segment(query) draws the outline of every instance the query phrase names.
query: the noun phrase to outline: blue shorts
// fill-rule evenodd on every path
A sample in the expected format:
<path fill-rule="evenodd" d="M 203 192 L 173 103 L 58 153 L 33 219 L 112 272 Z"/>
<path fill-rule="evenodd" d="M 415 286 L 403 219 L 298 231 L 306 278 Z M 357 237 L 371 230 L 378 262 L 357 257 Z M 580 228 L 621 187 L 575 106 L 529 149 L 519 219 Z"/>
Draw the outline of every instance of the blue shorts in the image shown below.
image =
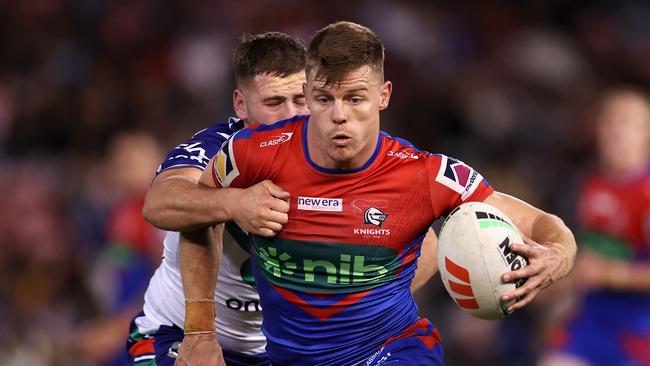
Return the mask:
<path fill-rule="evenodd" d="M 129 365 L 140 366 L 173 366 L 178 356 L 178 351 L 184 336 L 183 330 L 176 326 L 169 326 L 161 325 L 155 334 L 146 335 L 140 334 L 135 323 L 135 319 L 145 314 L 141 312 L 131 321 L 129 337 L 127 341 L 128 360 Z M 267 354 L 251 356 L 232 352 L 222 349 L 223 354 L 225 361 L 228 366 L 269 366 L 270 362 Z"/>
<path fill-rule="evenodd" d="M 369 359 L 358 366 L 381 366 L 386 365 L 395 366 L 399 365 L 410 366 L 443 366 L 443 348 L 438 330 L 425 318 L 420 318 L 417 322 L 407 328 L 400 334 L 387 340 Z"/>
<path fill-rule="evenodd" d="M 650 309 L 650 296 L 609 292 L 598 292 L 585 297 L 582 307 L 574 318 L 563 331 L 562 338 L 555 343 L 555 351 L 572 355 L 587 361 L 596 366 L 616 366 L 620 365 L 633 366 L 650 365 Z"/>

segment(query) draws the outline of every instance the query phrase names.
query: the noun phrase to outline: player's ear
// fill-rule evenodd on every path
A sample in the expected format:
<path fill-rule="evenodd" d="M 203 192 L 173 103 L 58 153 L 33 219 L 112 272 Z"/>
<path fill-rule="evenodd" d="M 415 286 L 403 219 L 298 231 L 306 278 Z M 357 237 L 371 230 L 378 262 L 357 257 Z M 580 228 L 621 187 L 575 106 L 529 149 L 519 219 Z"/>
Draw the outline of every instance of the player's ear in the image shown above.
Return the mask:
<path fill-rule="evenodd" d="M 385 81 L 380 88 L 380 100 L 379 109 L 382 110 L 386 109 L 388 106 L 392 92 L 392 83 L 389 81 Z"/>
<path fill-rule="evenodd" d="M 236 114 L 239 119 L 245 120 L 248 118 L 247 103 L 243 92 L 239 89 L 235 89 L 233 93 L 233 107 Z"/>

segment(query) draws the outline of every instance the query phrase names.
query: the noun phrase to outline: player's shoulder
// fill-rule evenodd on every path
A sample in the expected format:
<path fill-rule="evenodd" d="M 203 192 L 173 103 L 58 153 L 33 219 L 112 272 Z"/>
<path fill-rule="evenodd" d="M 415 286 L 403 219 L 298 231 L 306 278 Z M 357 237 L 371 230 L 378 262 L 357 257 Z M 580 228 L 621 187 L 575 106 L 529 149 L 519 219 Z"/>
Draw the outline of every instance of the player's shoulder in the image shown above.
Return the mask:
<path fill-rule="evenodd" d="M 229 138 L 230 136 L 245 127 L 243 122 L 241 119 L 234 117 L 229 117 L 227 122 L 222 122 L 216 123 L 210 126 L 195 133 L 192 137 L 193 140 L 221 140 L 222 142 Z"/>
<path fill-rule="evenodd" d="M 421 161 L 431 158 L 436 155 L 429 152 L 418 148 L 408 140 L 399 137 L 395 137 L 381 130 L 380 135 L 382 141 L 383 149 L 387 158 L 395 158 L 404 162 L 413 162 L 414 160 Z"/>
<path fill-rule="evenodd" d="M 246 129 L 241 130 L 233 135 L 232 140 L 236 141 L 241 140 L 259 141 L 264 140 L 270 137 L 277 137 L 277 140 L 271 139 L 268 143 L 264 144 L 260 143 L 262 147 L 278 145 L 291 139 L 294 133 L 303 126 L 305 122 L 309 119 L 309 115 L 297 115 L 287 119 L 281 120 L 271 124 L 266 125 L 262 124 L 255 124 Z"/>

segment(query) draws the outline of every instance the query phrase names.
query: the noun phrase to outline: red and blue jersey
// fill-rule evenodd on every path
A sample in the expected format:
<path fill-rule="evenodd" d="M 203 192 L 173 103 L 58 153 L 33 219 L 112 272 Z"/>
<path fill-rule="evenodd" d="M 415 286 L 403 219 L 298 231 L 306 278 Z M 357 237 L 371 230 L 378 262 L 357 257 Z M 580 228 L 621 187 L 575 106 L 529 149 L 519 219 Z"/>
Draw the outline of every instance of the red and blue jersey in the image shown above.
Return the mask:
<path fill-rule="evenodd" d="M 582 243 L 588 245 L 606 256 L 632 260 L 647 259 L 650 252 L 650 169 L 633 176 L 618 179 L 598 172 L 591 175 L 583 183 L 579 197 L 577 215 L 581 230 L 580 237 Z"/>
<path fill-rule="evenodd" d="M 561 351 L 575 355 L 596 366 L 623 365 L 645 365 L 650 363 L 650 295 L 642 292 L 630 292 L 605 289 L 594 289 L 585 295 L 573 317 L 564 329 L 557 333 L 557 339 L 552 340 L 553 346 Z M 583 183 L 579 194 L 577 215 L 580 227 L 578 238 L 579 244 L 588 246 L 601 255 L 609 258 L 627 261 L 648 263 L 650 251 L 650 175 L 647 170 L 635 175 L 621 178 L 597 172 L 590 175 Z"/>
<path fill-rule="evenodd" d="M 484 199 L 494 191 L 478 172 L 458 160 L 418 150 L 409 143 L 381 132 L 373 156 L 359 169 L 342 171 L 320 167 L 310 159 L 307 141 L 308 116 L 298 116 L 275 124 L 238 131 L 221 149 L 214 159 L 214 179 L 218 187 L 247 187 L 268 178 L 291 194 L 289 221 L 274 238 L 253 237 L 251 248 L 257 285 L 264 311 L 264 332 L 267 338 L 267 349 L 274 364 L 309 365 L 346 365 L 362 361 L 386 341 L 418 321 L 418 311 L 410 292 L 410 285 L 415 271 L 423 237 L 432 222 L 464 202 Z"/>

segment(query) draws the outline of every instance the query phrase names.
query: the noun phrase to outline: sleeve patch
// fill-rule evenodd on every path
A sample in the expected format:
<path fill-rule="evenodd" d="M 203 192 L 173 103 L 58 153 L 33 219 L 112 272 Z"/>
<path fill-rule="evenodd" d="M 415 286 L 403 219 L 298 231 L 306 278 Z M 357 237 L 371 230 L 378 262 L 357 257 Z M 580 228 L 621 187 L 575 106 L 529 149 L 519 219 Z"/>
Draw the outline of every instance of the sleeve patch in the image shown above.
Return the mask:
<path fill-rule="evenodd" d="M 479 186 L 483 178 L 478 172 L 462 162 L 446 156 L 442 156 L 440 167 L 436 177 L 435 181 L 447 187 L 461 195 L 461 200 L 464 201 L 474 193 Z"/>
<path fill-rule="evenodd" d="M 232 138 L 227 141 L 223 145 L 217 154 L 214 160 L 214 175 L 221 186 L 225 188 L 230 186 L 232 182 L 239 174 L 236 163 L 235 162 L 233 148 L 233 141 Z"/>

